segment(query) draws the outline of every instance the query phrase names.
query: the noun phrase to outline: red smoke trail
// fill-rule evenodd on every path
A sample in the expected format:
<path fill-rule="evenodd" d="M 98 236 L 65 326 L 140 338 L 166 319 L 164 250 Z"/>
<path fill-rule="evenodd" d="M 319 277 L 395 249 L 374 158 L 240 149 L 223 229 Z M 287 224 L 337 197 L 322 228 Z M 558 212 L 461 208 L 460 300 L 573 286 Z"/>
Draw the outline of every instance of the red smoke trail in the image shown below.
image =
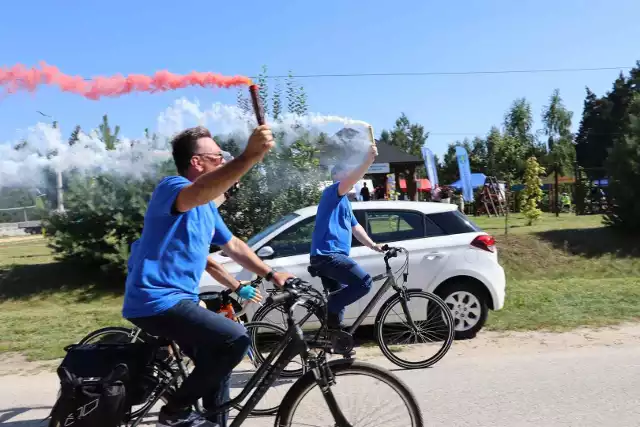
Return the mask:
<path fill-rule="evenodd" d="M 96 100 L 102 97 L 116 97 L 133 92 L 159 92 L 179 89 L 191 86 L 198 86 L 210 88 L 215 87 L 225 88 L 250 85 L 250 78 L 242 76 L 224 76 L 220 74 L 209 72 L 194 72 L 184 75 L 173 74 L 165 70 L 158 71 L 152 76 L 133 74 L 127 76 L 117 75 L 106 77 L 97 77 L 87 80 L 80 76 L 73 76 L 62 73 L 57 67 L 40 62 L 40 68 L 28 68 L 23 65 L 18 64 L 10 68 L 0 67 L 0 86 L 6 86 L 6 93 L 14 93 L 21 90 L 33 92 L 42 84 L 58 86 L 62 91 L 78 94 L 92 100 Z"/>

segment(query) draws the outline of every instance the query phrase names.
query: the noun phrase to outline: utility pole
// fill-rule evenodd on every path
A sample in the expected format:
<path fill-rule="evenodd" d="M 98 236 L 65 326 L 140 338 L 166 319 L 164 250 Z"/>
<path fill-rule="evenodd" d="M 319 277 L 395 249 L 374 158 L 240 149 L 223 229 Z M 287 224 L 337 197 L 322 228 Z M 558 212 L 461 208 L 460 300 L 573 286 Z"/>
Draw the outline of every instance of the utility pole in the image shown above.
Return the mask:
<path fill-rule="evenodd" d="M 58 171 L 56 174 L 57 192 L 57 211 L 60 213 L 64 212 L 63 197 L 63 189 L 62 172 Z"/>
<path fill-rule="evenodd" d="M 63 197 L 63 186 L 62 171 L 56 171 L 56 186 L 57 206 L 57 210 L 60 214 L 64 212 Z M 52 119 L 53 117 L 44 113 L 40 111 L 35 111 L 39 114 L 45 117 Z M 52 124 L 53 127 L 56 128 L 58 127 L 57 121 L 54 120 Z"/>

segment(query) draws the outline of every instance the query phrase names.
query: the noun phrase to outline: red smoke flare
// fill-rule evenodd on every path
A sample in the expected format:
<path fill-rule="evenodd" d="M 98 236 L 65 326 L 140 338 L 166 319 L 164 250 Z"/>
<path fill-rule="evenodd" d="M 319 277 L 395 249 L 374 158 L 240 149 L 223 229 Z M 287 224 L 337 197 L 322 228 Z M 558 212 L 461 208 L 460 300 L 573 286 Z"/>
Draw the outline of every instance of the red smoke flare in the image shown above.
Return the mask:
<path fill-rule="evenodd" d="M 218 73 L 194 71 L 185 75 L 174 74 L 164 70 L 158 71 L 152 76 L 133 74 L 127 76 L 117 75 L 106 77 L 97 77 L 87 80 L 80 76 L 73 76 L 62 73 L 57 67 L 49 65 L 42 61 L 39 68 L 28 68 L 20 64 L 15 65 L 10 68 L 0 67 L 0 85 L 5 87 L 7 93 L 14 93 L 21 90 L 33 92 L 42 84 L 58 86 L 62 91 L 78 94 L 92 100 L 97 100 L 102 97 L 116 97 L 134 92 L 159 92 L 184 88 L 191 86 L 199 86 L 208 88 L 217 87 L 225 88 L 250 85 L 250 78 L 243 76 L 224 76 Z"/>

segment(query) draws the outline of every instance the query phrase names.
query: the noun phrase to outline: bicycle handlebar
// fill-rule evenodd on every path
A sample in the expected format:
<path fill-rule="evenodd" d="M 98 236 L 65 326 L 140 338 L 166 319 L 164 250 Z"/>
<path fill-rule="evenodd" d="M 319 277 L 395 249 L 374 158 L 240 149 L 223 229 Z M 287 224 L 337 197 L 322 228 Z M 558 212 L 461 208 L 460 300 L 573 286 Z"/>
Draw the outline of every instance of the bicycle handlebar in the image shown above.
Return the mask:
<path fill-rule="evenodd" d="M 406 258 L 404 270 L 403 274 L 405 283 L 408 277 L 408 260 L 409 252 L 405 248 L 399 247 L 391 247 L 385 244 L 382 248 L 384 252 L 385 250 L 384 260 L 387 272 L 391 271 L 391 268 L 389 264 L 389 259 L 397 257 L 399 253 L 404 253 Z"/>
<path fill-rule="evenodd" d="M 299 296 L 299 291 L 301 287 L 305 282 L 298 278 L 289 278 L 285 283 L 281 291 L 270 295 L 267 299 L 266 304 L 278 304 L 290 301 L 290 300 L 295 299 Z"/>

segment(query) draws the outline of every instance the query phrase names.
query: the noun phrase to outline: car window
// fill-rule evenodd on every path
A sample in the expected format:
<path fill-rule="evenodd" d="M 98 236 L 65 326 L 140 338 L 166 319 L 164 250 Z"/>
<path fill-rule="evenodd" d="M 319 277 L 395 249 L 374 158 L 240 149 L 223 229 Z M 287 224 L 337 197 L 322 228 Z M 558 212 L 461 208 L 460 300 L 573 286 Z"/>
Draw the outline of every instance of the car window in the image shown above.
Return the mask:
<path fill-rule="evenodd" d="M 428 215 L 424 215 L 425 225 L 425 237 L 434 237 L 446 235 L 442 228 L 435 223 L 430 219 Z"/>
<path fill-rule="evenodd" d="M 315 215 L 302 221 L 285 230 L 267 243 L 267 245 L 272 247 L 274 251 L 274 257 L 283 257 L 310 253 L 312 236 L 315 223 Z"/>
<path fill-rule="evenodd" d="M 289 222 L 297 218 L 299 215 L 294 213 L 290 213 L 282 217 L 255 235 L 248 239 L 247 244 L 250 248 L 275 230 Z"/>
<path fill-rule="evenodd" d="M 430 214 L 426 216 L 440 227 L 447 234 L 457 234 L 478 232 L 483 230 L 475 224 L 465 215 L 457 210 L 452 211 Z"/>
<path fill-rule="evenodd" d="M 391 210 L 368 210 L 366 216 L 366 229 L 370 236 L 376 243 L 380 243 L 421 238 L 425 238 L 425 229 L 424 218 L 421 213 L 411 211 Z"/>

